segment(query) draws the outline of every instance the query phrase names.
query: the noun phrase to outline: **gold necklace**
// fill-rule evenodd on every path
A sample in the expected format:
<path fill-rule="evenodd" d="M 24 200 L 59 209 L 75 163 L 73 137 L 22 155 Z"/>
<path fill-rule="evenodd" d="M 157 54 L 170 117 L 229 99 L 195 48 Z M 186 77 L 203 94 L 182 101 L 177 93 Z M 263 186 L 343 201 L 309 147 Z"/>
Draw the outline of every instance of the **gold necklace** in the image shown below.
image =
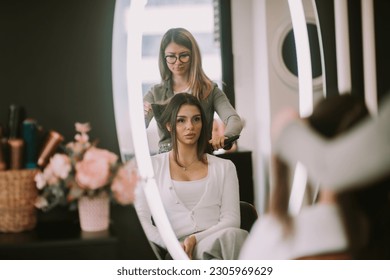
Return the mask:
<path fill-rule="evenodd" d="M 182 171 L 187 171 L 189 168 L 190 167 L 197 161 L 198 161 L 198 159 L 196 156 L 195 158 L 191 163 L 186 166 L 185 166 L 181 164 L 179 164 L 179 158 L 178 161 L 175 160 L 173 154 L 170 152 L 169 156 L 172 161 L 182 169 L 184 170 Z"/>
<path fill-rule="evenodd" d="M 193 160 L 189 165 L 185 166 L 183 164 L 182 169 L 185 171 L 187 171 L 189 167 L 197 161 L 197 157 L 195 160 L 194 158 L 194 162 Z"/>

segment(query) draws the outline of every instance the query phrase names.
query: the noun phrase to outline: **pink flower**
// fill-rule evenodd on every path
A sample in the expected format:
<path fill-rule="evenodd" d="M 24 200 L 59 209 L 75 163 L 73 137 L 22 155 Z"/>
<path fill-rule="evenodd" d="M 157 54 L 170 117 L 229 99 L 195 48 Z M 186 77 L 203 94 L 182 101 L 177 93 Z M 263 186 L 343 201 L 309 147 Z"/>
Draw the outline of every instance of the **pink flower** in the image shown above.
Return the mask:
<path fill-rule="evenodd" d="M 88 123 L 82 123 L 76 122 L 75 125 L 75 130 L 80 133 L 84 134 L 88 133 L 91 129 L 90 124 Z"/>
<path fill-rule="evenodd" d="M 87 134 L 91 129 L 90 124 L 88 123 L 82 123 L 76 122 L 75 125 L 75 130 L 80 133 L 78 134 L 76 134 L 74 138 L 75 138 L 76 142 L 83 143 L 88 143 L 89 139 L 89 135 Z"/>
<path fill-rule="evenodd" d="M 111 174 L 110 169 L 111 165 L 116 163 L 118 159 L 117 155 L 106 150 L 95 148 L 97 147 L 91 147 L 84 155 L 84 157 L 82 161 L 76 163 L 75 167 L 76 171 L 76 180 L 80 187 L 93 190 L 100 188 L 108 184 Z"/>
<path fill-rule="evenodd" d="M 37 197 L 35 202 L 34 205 L 37 208 L 43 208 L 48 206 L 48 201 L 43 197 Z"/>
<path fill-rule="evenodd" d="M 119 203 L 124 205 L 133 203 L 134 199 L 134 191 L 136 186 L 138 182 L 139 177 L 136 168 L 133 163 L 129 162 L 125 165 L 120 167 L 117 174 L 112 183 L 111 188 L 114 197 Z"/>
<path fill-rule="evenodd" d="M 80 134 L 76 134 L 75 137 L 74 137 L 77 142 L 82 143 L 88 143 L 89 139 L 89 138 L 88 134 L 82 133 Z"/>
<path fill-rule="evenodd" d="M 39 172 L 35 175 L 34 180 L 36 183 L 36 187 L 41 190 L 42 189 L 46 186 L 46 180 L 42 172 Z"/>
<path fill-rule="evenodd" d="M 109 151 L 104 149 L 100 149 L 95 147 L 90 147 L 92 148 L 88 149 L 84 156 L 83 160 L 91 161 L 92 160 L 104 159 L 106 161 L 111 165 L 116 163 L 118 159 L 118 156 L 115 154 Z"/>
<path fill-rule="evenodd" d="M 73 154 L 78 155 L 82 154 L 83 153 L 85 149 L 89 148 L 91 145 L 88 141 L 87 143 L 73 142 L 68 142 L 70 143 L 66 144 L 66 148 L 71 151 L 72 151 Z"/>
<path fill-rule="evenodd" d="M 47 185 L 55 185 L 59 183 L 61 179 L 65 179 L 68 175 L 71 168 L 70 163 L 69 159 L 66 155 L 55 154 L 43 171 L 44 172 L 39 172 L 35 175 L 34 180 L 38 189 L 41 190 Z"/>
<path fill-rule="evenodd" d="M 68 156 L 63 154 L 55 154 L 50 160 L 50 164 L 54 175 L 62 179 L 66 179 L 68 177 L 69 173 L 71 170 L 71 164 L 70 160 Z"/>
<path fill-rule="evenodd" d="M 52 163 L 50 161 L 49 163 L 46 167 L 43 172 L 43 177 L 47 184 L 49 185 L 53 185 L 58 184 L 59 180 L 59 177 L 56 176 L 54 172 Z"/>

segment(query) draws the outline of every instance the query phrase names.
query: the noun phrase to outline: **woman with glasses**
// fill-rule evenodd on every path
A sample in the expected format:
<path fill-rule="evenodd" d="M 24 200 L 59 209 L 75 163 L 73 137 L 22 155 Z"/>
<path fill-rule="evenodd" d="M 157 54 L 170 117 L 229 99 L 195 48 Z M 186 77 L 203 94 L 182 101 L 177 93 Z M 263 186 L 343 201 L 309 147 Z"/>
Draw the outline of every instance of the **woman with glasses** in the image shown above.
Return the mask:
<path fill-rule="evenodd" d="M 147 128 L 156 113 L 152 109 L 152 104 L 160 104 L 165 102 L 177 93 L 185 92 L 193 95 L 199 100 L 206 115 L 209 142 L 215 151 L 223 147 L 225 139 L 232 136 L 239 135 L 243 127 L 240 117 L 230 103 L 226 95 L 219 89 L 217 85 L 207 77 L 202 68 L 201 54 L 197 43 L 192 34 L 187 30 L 183 28 L 171 28 L 164 35 L 161 42 L 159 54 L 159 68 L 162 81 L 158 84 L 154 85 L 144 97 L 144 106 L 145 120 Z M 171 150 L 170 139 L 170 135 L 164 126 L 158 123 L 159 133 L 159 153 L 165 152 Z M 212 137 L 212 127 L 215 111 L 226 126 L 224 135 Z"/>

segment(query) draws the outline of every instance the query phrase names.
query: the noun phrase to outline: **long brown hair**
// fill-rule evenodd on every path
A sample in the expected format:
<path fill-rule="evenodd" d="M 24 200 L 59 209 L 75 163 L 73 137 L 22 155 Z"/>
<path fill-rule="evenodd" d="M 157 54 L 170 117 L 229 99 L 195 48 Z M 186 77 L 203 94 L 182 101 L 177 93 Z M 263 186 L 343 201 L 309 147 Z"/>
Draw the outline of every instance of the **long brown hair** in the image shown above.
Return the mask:
<path fill-rule="evenodd" d="M 177 44 L 185 47 L 191 51 L 190 67 L 189 72 L 189 81 L 190 87 L 192 94 L 200 100 L 205 99 L 210 94 L 213 89 L 213 84 L 211 80 L 204 72 L 202 66 L 202 62 L 200 50 L 198 44 L 195 39 L 193 35 L 187 30 L 183 28 L 172 28 L 167 31 L 163 36 L 160 46 L 159 55 L 159 68 L 161 77 L 163 81 L 167 81 L 171 79 L 172 74 L 168 67 L 167 63 L 165 59 L 165 50 L 168 45 L 173 42 Z"/>
<path fill-rule="evenodd" d="M 344 191 L 336 195 L 336 200 L 341 210 L 341 214 L 344 222 L 349 242 L 349 250 L 354 259 L 390 259 L 390 177 L 388 176 L 372 183 L 372 184 L 359 187 L 353 190 Z"/>

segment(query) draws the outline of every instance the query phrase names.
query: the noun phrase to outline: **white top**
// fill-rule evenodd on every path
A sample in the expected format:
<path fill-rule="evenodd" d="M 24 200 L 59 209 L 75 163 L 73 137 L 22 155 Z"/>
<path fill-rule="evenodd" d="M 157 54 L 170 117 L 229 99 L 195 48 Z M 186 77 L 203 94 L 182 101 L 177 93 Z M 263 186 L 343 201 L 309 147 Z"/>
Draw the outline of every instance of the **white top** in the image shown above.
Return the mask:
<path fill-rule="evenodd" d="M 174 190 L 176 194 L 182 203 L 190 210 L 192 210 L 200 200 L 203 195 L 205 190 L 205 186 L 207 179 L 207 177 L 206 177 L 199 180 L 189 181 L 180 181 L 172 180 L 173 184 Z"/>
<path fill-rule="evenodd" d="M 195 237 L 199 241 L 205 237 L 221 229 L 229 227 L 240 227 L 239 189 L 237 173 L 235 166 L 231 161 L 207 154 L 208 166 L 208 175 L 205 179 L 204 184 L 205 189 L 199 201 L 191 210 L 186 207 L 178 196 L 174 189 L 170 174 L 169 163 L 169 153 L 163 153 L 152 156 L 152 161 L 154 168 L 155 176 L 161 198 L 169 220 L 178 239 L 185 236 L 195 233 Z M 149 240 L 161 246 L 165 247 L 157 228 L 151 223 L 151 213 L 146 201 L 143 191 L 138 189 L 134 204 L 144 230 Z"/>
<path fill-rule="evenodd" d="M 295 259 L 300 257 L 339 252 L 346 250 L 348 246 L 348 241 L 340 215 L 338 207 L 332 204 L 316 204 L 316 205 L 303 208 L 298 216 L 294 218 L 291 232 L 286 235 L 281 223 L 273 216 L 268 214 L 263 216 L 258 219 L 252 228 L 250 233 L 243 246 L 239 258 L 244 259 L 258 260 L 262 259 L 269 260 L 282 260 Z"/>

